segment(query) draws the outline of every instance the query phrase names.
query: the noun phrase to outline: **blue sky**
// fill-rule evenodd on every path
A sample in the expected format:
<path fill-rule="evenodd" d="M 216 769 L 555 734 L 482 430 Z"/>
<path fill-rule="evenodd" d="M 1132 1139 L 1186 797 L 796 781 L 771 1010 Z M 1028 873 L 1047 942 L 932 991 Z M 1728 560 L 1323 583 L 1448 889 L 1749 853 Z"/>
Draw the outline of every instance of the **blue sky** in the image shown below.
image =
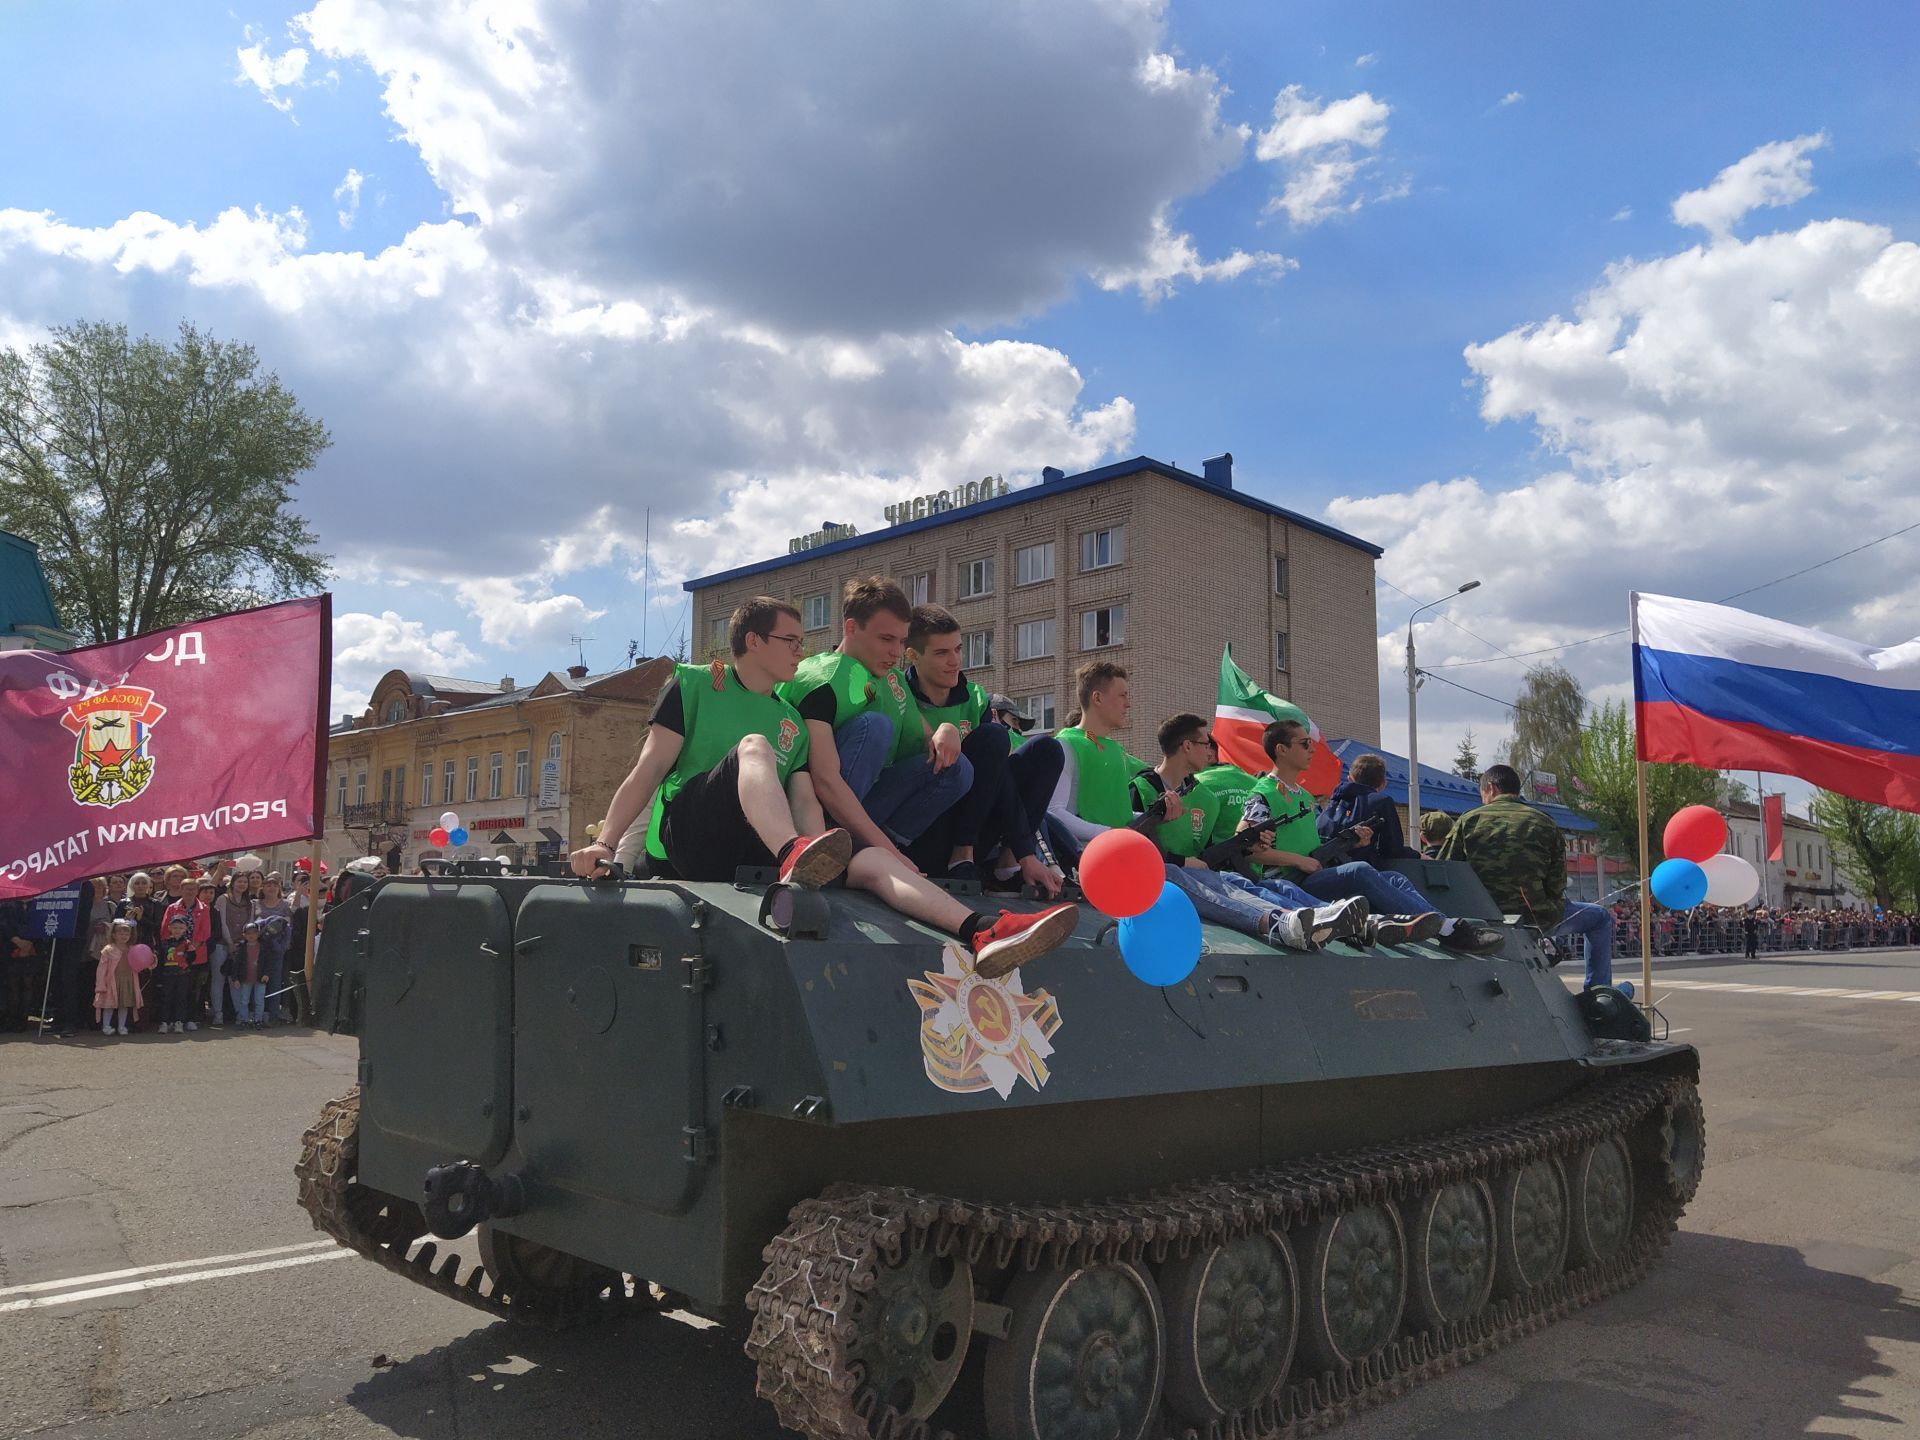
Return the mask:
<path fill-rule="evenodd" d="M 1911 80 L 1920 16 L 1910 4 L 1617 5 L 1597 13 L 1528 4 L 1208 4 L 1064 0 L 1039 14 L 1017 4 L 569 7 L 347 0 L 251 9 L 14 1 L 0 6 L 0 127 L 21 137 L 0 173 L 0 344 L 85 314 L 164 333 L 184 318 L 250 340 L 336 434 L 305 500 L 340 568 L 339 705 L 392 664 L 522 676 L 566 663 L 569 633 L 600 636 L 587 659 L 609 665 L 642 630 L 634 569 L 650 509 L 659 597 L 645 624 L 653 647 L 680 622 L 679 577 L 756 558 L 825 517 L 872 525 L 891 488 L 1147 454 L 1189 465 L 1231 448 L 1244 487 L 1382 542 L 1382 666 L 1409 605 L 1472 573 L 1487 581 L 1449 624 L 1424 627 L 1421 652 L 1494 696 L 1512 695 L 1523 667 L 1494 653 L 1559 644 L 1616 624 L 1632 586 L 1712 599 L 1904 524 L 1920 459 L 1903 412 L 1920 376 L 1920 90 Z M 1883 642 L 1911 633 L 1912 539 L 1767 593 L 1773 614 Z M 1498 705 L 1428 686 L 1422 750 L 1505 731 Z M 1614 644 L 1565 652 L 1595 694 L 1620 694 L 1625 650 Z M 1387 671 L 1385 742 L 1404 739 Z M 1317 165 L 1330 181 L 1315 207 L 1301 187 Z"/>

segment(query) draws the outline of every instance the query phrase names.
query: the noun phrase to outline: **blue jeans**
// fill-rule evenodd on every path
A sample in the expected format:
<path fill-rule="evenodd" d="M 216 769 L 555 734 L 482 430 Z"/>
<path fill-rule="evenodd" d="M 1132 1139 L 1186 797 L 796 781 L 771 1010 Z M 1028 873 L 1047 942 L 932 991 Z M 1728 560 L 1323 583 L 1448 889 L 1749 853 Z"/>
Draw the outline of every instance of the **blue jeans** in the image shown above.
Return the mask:
<path fill-rule="evenodd" d="M 1267 876 L 1256 882 L 1234 872 L 1219 872 L 1219 878 L 1227 885 L 1250 893 L 1263 900 L 1271 907 L 1288 909 L 1317 908 L 1318 902 L 1309 894 L 1298 886 L 1277 876 Z"/>
<path fill-rule="evenodd" d="M 1366 900 L 1371 913 L 1377 915 L 1401 915 L 1443 911 L 1429 900 L 1404 876 L 1394 871 L 1382 871 L 1362 862 L 1350 862 L 1336 866 L 1327 866 L 1312 874 L 1300 877 L 1294 884 L 1318 900 L 1333 900 L 1359 896 Z"/>
<path fill-rule="evenodd" d="M 1600 905 L 1567 900 L 1562 918 L 1550 933 L 1556 938 L 1584 937 L 1586 970 L 1585 985 L 1589 988 L 1612 984 L 1612 965 L 1616 922 L 1610 910 Z"/>
<path fill-rule="evenodd" d="M 216 1025 L 222 1024 L 224 994 L 226 987 L 224 976 L 228 952 L 226 944 L 211 944 L 208 971 L 208 999 L 210 1020 Z"/>
<path fill-rule="evenodd" d="M 231 996 L 236 1023 L 260 1022 L 264 1017 L 266 982 L 258 981 L 250 983 L 234 981 L 231 988 Z"/>
<path fill-rule="evenodd" d="M 952 765 L 936 773 L 924 753 L 890 765 L 886 763 L 893 749 L 893 725 L 887 717 L 869 710 L 835 731 L 835 746 L 839 753 L 841 774 L 874 823 L 885 831 L 903 849 L 967 794 L 973 779 L 972 766 L 964 754 Z"/>
<path fill-rule="evenodd" d="M 1261 939 L 1262 928 L 1278 907 L 1252 890 L 1235 887 L 1229 882 L 1241 878 L 1210 870 L 1189 868 L 1169 862 L 1165 867 L 1167 881 L 1187 895 L 1202 921 L 1214 923 Z"/>

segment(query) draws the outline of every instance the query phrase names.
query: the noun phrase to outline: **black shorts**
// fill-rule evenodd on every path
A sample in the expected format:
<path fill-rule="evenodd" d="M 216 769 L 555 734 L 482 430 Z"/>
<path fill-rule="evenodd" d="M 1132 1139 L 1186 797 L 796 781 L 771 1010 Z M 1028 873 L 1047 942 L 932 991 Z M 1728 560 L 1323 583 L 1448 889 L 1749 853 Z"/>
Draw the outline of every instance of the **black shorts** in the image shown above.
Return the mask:
<path fill-rule="evenodd" d="M 739 867 L 771 867 L 775 860 L 745 817 L 740 804 L 738 748 L 731 749 L 709 772 L 689 778 L 664 811 L 661 836 L 668 860 L 677 876 L 685 880 L 732 882 Z"/>

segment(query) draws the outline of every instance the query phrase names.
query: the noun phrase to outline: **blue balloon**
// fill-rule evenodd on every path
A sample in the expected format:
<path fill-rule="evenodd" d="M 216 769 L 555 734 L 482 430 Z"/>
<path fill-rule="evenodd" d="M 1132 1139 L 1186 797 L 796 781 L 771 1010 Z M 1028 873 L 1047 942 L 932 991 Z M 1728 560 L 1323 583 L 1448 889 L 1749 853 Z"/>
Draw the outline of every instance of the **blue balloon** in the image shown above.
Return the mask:
<path fill-rule="evenodd" d="M 1154 986 L 1174 985 L 1184 981 L 1197 965 L 1202 945 L 1201 924 L 1191 900 L 1175 886 L 1166 882 L 1157 900 L 1144 913 L 1118 921 L 1118 943 L 1127 968 L 1140 980 Z"/>
<path fill-rule="evenodd" d="M 1707 896 L 1708 878 L 1703 868 L 1696 862 L 1676 858 L 1666 860 L 1656 867 L 1651 878 L 1652 895 L 1661 905 L 1672 910 L 1687 910 L 1699 905 Z"/>
<path fill-rule="evenodd" d="M 449 831 L 448 837 L 450 844 L 457 847 L 467 845 L 469 838 L 469 832 L 463 827 L 457 827 Z"/>

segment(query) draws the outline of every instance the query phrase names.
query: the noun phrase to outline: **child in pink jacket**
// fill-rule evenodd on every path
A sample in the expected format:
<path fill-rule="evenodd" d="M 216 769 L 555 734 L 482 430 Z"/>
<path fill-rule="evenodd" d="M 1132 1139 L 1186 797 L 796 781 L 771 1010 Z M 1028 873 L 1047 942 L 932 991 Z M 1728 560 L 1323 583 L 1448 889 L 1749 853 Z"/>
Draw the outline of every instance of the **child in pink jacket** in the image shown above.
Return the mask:
<path fill-rule="evenodd" d="M 97 965 L 94 1004 L 101 1018 L 102 1034 L 113 1035 L 117 1020 L 117 1034 L 127 1036 L 129 1019 L 138 1017 L 142 1002 L 140 979 L 131 962 L 130 952 L 135 940 L 135 926 L 125 919 L 111 922 L 108 943 L 101 948 Z"/>

